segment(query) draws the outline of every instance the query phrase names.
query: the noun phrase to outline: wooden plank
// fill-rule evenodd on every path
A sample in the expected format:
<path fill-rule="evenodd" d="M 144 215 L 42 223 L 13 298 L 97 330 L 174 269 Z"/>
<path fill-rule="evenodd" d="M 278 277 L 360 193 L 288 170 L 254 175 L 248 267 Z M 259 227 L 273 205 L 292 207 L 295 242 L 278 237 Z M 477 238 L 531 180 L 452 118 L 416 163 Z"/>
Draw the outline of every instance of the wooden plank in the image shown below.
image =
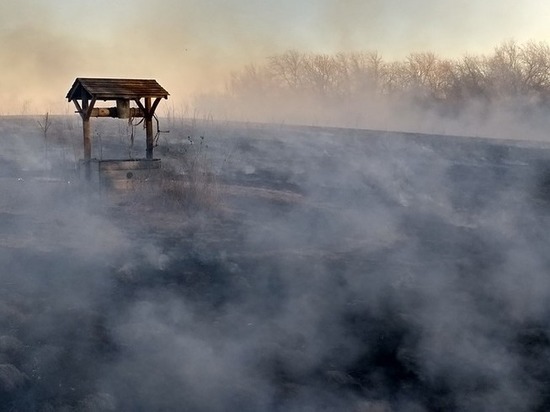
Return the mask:
<path fill-rule="evenodd" d="M 146 159 L 137 159 L 135 160 L 103 160 L 99 161 L 99 169 L 103 171 L 108 170 L 141 170 L 160 169 L 161 165 L 160 159 L 154 159 L 150 160 Z"/>

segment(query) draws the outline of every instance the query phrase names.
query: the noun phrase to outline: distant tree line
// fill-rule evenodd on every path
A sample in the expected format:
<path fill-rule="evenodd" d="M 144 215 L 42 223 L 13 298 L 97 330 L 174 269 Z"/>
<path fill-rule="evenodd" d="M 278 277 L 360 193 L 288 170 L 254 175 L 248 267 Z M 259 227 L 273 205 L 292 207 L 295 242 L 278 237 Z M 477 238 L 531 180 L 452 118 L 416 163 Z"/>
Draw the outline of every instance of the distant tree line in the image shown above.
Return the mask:
<path fill-rule="evenodd" d="M 302 96 L 326 99 L 333 102 L 344 101 L 358 101 L 380 97 L 391 100 L 404 98 L 424 106 L 441 108 L 451 113 L 460 110 L 463 104 L 473 99 L 487 103 L 521 99 L 524 104 L 540 106 L 550 104 L 550 47 L 545 42 L 529 42 L 521 45 L 513 41 L 506 41 L 495 48 L 490 55 L 466 55 L 455 60 L 442 58 L 431 52 L 412 53 L 400 61 L 385 61 L 378 52 L 368 52 L 325 54 L 306 53 L 291 51 L 270 57 L 263 65 L 249 65 L 231 75 L 227 88 L 227 96 L 241 101 Z"/>

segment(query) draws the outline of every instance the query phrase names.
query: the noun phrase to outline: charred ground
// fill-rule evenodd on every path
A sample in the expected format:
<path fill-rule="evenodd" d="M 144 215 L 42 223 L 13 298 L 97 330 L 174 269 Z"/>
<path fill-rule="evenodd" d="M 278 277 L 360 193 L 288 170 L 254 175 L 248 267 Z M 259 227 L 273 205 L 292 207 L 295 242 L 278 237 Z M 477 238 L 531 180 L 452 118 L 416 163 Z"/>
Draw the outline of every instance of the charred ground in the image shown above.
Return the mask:
<path fill-rule="evenodd" d="M 547 410 L 550 400 L 548 243 L 550 154 L 544 145 L 511 141 L 354 130 L 237 124 L 180 125 L 163 137 L 156 152 L 169 172 L 165 183 L 115 195 L 81 187 L 69 173 L 40 172 L 44 144 L 22 120 L 1 119 L 3 137 L 14 143 L 1 161 L 2 204 L 0 209 L 2 281 L 0 296 L 0 403 L 10 410 L 329 410 L 386 411 Z M 117 154 L 127 151 L 126 139 L 106 139 L 124 133 L 104 127 L 101 152 Z M 63 139 L 49 145 L 49 163 L 73 150 Z M 63 124 L 66 135 L 73 133 Z"/>

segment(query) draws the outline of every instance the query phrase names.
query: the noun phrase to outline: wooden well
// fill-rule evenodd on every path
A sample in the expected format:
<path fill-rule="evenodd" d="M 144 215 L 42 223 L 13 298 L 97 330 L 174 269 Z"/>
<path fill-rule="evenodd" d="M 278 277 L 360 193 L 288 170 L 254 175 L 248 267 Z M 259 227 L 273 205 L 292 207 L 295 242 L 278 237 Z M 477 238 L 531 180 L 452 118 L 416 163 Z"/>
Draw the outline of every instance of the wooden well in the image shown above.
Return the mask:
<path fill-rule="evenodd" d="M 125 119 L 143 117 L 145 122 L 146 138 L 146 159 L 138 160 L 138 164 L 143 165 L 143 160 L 153 161 L 154 138 L 152 121 L 157 107 L 161 100 L 168 98 L 169 93 L 154 80 L 150 79 L 124 79 L 102 78 L 77 78 L 66 96 L 69 102 L 73 102 L 83 121 L 83 141 L 84 163 L 87 179 L 91 179 L 92 169 L 91 160 L 92 147 L 90 117 L 109 117 Z M 97 101 L 115 101 L 117 106 L 105 108 L 98 108 L 94 107 Z M 118 160 L 127 166 L 135 160 Z M 138 107 L 130 107 L 130 102 L 134 102 Z M 104 161 L 97 161 L 99 166 Z M 100 172 L 102 168 L 98 166 Z M 155 169 L 151 166 L 150 170 Z"/>
<path fill-rule="evenodd" d="M 80 168 L 81 176 L 94 184 L 98 184 L 101 188 L 125 191 L 135 189 L 147 182 L 154 182 L 159 180 L 161 169 L 161 159 L 125 159 L 121 160 L 115 159 L 102 160 L 92 159 L 88 162 L 83 161 Z"/>

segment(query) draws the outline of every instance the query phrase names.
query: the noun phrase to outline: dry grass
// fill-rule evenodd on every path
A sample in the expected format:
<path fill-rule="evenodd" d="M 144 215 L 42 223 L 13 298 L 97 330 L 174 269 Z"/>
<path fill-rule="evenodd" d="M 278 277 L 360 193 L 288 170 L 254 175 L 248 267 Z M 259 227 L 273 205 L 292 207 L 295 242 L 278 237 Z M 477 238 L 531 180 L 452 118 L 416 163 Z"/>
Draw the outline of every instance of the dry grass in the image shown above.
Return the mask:
<path fill-rule="evenodd" d="M 221 204 L 221 193 L 219 184 L 206 151 L 207 146 L 204 142 L 204 138 L 197 139 L 197 144 L 190 136 L 188 138 L 189 143 L 177 158 L 163 159 L 162 168 L 153 176 L 144 180 L 134 179 L 126 191 L 113 193 L 109 193 L 109 197 L 114 195 L 120 198 L 118 203 L 123 202 L 125 206 L 170 212 L 182 212 L 186 214 L 191 214 L 197 211 L 211 211 L 217 209 Z"/>
<path fill-rule="evenodd" d="M 197 208 L 209 210 L 213 209 L 220 205 L 220 192 L 218 182 L 214 173 L 212 165 L 207 152 L 208 145 L 204 142 L 204 136 L 197 137 L 187 136 L 188 143 L 183 152 L 181 157 L 171 164 L 165 165 L 162 171 L 160 183 L 160 187 L 163 200 L 166 206 L 179 208 L 182 207 L 190 211 Z"/>
<path fill-rule="evenodd" d="M 215 175 L 206 171 L 195 172 L 183 175 L 178 175 L 171 171 L 167 170 L 162 172 L 162 177 L 160 181 L 160 188 L 164 206 L 169 207 L 183 208 L 190 210 L 195 208 L 208 209 L 208 210 L 216 208 L 220 203 L 220 193 Z"/>

